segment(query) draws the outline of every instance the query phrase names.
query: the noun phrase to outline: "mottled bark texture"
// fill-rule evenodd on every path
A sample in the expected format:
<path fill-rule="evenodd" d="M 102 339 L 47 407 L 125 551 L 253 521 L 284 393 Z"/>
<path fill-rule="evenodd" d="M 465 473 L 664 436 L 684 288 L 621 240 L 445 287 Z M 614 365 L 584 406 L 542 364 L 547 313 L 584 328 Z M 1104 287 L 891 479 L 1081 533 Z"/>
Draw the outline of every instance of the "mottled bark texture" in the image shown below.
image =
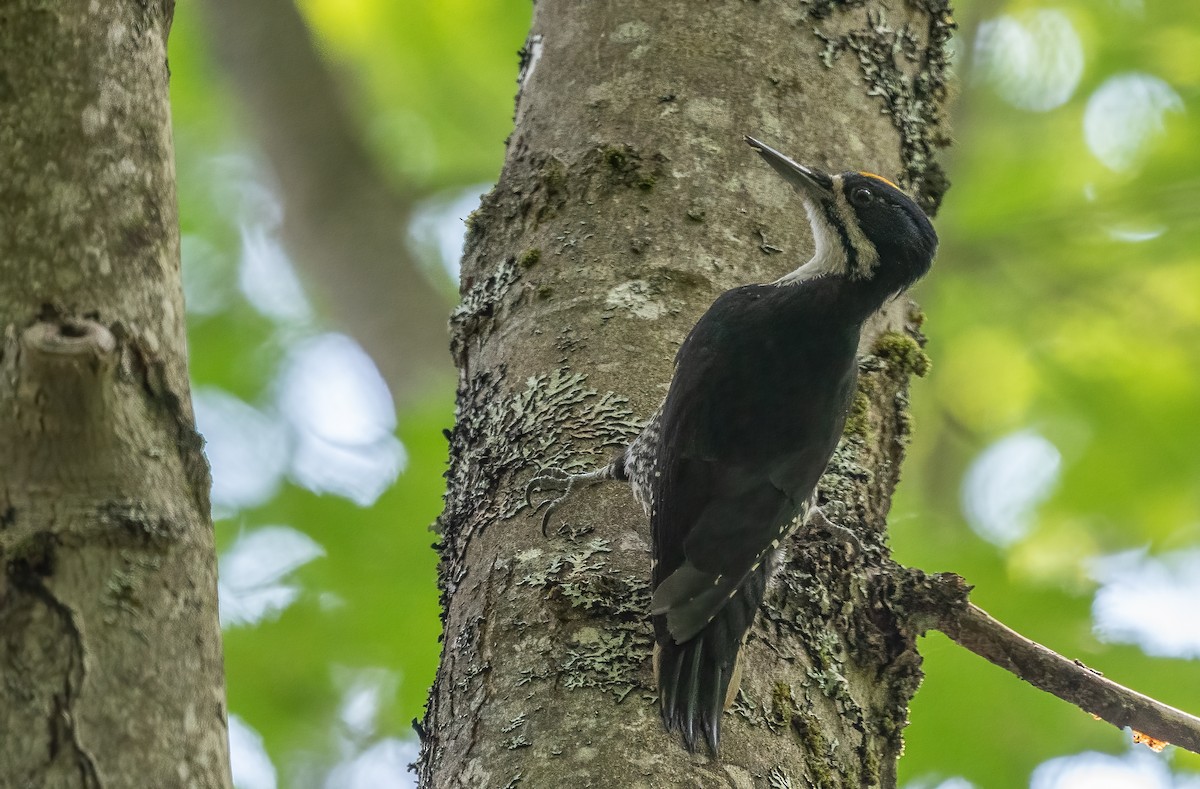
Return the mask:
<path fill-rule="evenodd" d="M 173 3 L 79 0 L 7 0 L 0 4 L 0 354 L 0 787 L 222 787 L 230 785 L 213 539 L 209 517 L 208 476 L 189 401 L 165 50 Z"/>
<path fill-rule="evenodd" d="M 450 383 L 452 370 L 445 353 L 447 296 L 432 283 L 405 246 L 413 195 L 399 193 L 364 147 L 333 74 L 322 59 L 293 0 L 204 0 L 201 4 L 208 22 L 209 40 L 217 60 L 228 75 L 276 177 L 285 206 L 283 231 L 288 251 L 334 321 L 352 333 L 374 359 L 401 407 Z"/>
<path fill-rule="evenodd" d="M 884 524 L 909 429 L 905 395 L 909 378 L 928 364 L 919 344 L 919 316 L 903 298 L 872 321 L 863 345 L 862 380 L 846 435 L 820 488 L 828 524 L 799 534 L 744 650 L 742 692 L 724 720 L 721 759 L 688 752 L 660 726 L 650 667 L 648 522 L 627 490 L 612 484 L 577 493 L 556 514 L 548 540 L 522 502 L 523 484 L 540 467 L 595 468 L 636 431 L 664 397 L 678 343 L 719 292 L 742 283 L 773 280 L 808 259 L 812 241 L 799 199 L 741 140 L 748 132 L 810 164 L 833 170 L 865 169 L 894 178 L 934 209 L 946 185 L 931 155 L 945 139 L 942 111 L 950 19 L 945 1 L 798 3 L 662 0 L 591 3 L 539 0 L 523 55 L 515 125 L 501 179 L 471 221 L 452 343 L 461 378 L 445 513 L 440 520 L 445 623 L 443 658 L 423 727 L 423 787 L 893 786 L 907 706 L 921 678 L 913 625 L 897 601 L 909 577 L 890 563 Z"/>

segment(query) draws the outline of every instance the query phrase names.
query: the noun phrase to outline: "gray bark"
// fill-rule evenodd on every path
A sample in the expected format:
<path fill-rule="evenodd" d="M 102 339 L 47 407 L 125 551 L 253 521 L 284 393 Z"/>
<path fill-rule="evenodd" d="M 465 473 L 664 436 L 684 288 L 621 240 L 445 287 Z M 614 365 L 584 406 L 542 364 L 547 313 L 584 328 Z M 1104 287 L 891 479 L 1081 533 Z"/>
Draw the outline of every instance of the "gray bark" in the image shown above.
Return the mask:
<path fill-rule="evenodd" d="M 6 0 L 0 4 L 0 412 L 0 785 L 8 787 L 222 787 L 230 785 L 213 537 L 209 517 L 207 468 L 193 423 L 187 374 L 166 57 L 173 3 Z"/>
<path fill-rule="evenodd" d="M 766 786 L 893 787 L 908 703 L 921 678 L 915 625 L 899 601 L 913 578 L 891 564 L 885 521 L 909 429 L 906 383 L 928 363 L 919 346 L 919 314 L 903 299 L 872 321 L 864 341 L 860 391 L 843 441 L 820 488 L 830 525 L 800 534 L 745 647 L 742 692 L 724 721 L 721 760 L 690 754 L 661 728 L 651 680 L 647 521 L 627 490 L 614 485 L 576 493 L 559 511 L 549 540 L 522 502 L 523 483 L 540 467 L 592 468 L 603 463 L 654 410 L 667 390 L 675 348 L 720 291 L 747 282 L 773 280 L 807 260 L 812 244 L 800 202 L 740 139 L 747 132 L 819 168 L 870 170 L 898 181 L 934 209 L 946 185 L 930 155 L 942 142 L 949 10 L 943 1 L 770 3 L 631 0 L 618 4 L 540 0 L 523 60 L 515 125 L 501 179 L 472 221 L 463 263 L 462 301 L 452 325 L 460 381 L 446 507 L 440 520 L 445 631 L 442 661 L 422 728 L 421 786 Z"/>

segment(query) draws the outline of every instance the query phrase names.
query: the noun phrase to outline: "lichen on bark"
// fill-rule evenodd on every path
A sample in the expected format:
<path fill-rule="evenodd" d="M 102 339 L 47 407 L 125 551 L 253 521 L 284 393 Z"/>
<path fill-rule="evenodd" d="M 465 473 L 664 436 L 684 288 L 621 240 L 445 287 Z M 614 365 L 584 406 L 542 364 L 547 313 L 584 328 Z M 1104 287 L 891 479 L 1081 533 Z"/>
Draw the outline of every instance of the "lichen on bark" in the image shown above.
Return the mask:
<path fill-rule="evenodd" d="M 925 0 L 914 5 L 924 13 L 915 20 L 895 26 L 888 21 L 887 12 L 881 8 L 868 9 L 864 26 L 840 34 L 828 35 L 818 26 L 813 33 L 825 44 L 820 56 L 826 67 L 833 68 L 835 60 L 844 52 L 850 52 L 858 62 L 869 95 L 877 97 L 899 133 L 903 168 L 899 182 L 913 193 L 926 211 L 935 212 L 949 184 L 944 171 L 936 160 L 936 151 L 949 145 L 948 122 L 943 112 L 950 79 L 950 38 L 956 26 L 952 19 L 948 0 Z"/>

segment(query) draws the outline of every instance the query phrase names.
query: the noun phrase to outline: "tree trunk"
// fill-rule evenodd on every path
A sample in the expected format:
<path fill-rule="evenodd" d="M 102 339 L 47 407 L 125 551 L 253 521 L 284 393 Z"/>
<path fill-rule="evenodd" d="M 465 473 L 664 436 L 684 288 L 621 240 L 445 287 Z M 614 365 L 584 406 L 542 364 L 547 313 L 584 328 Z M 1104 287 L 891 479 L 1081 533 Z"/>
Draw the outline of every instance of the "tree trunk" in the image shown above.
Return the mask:
<path fill-rule="evenodd" d="M 174 3 L 7 0 L 0 5 L 0 355 L 0 785 L 7 787 L 222 787 L 230 785 L 213 537 L 209 517 L 207 468 L 193 423 L 188 384 L 165 48 Z"/>
<path fill-rule="evenodd" d="M 872 321 L 864 338 L 860 391 L 843 440 L 819 489 L 828 523 L 798 535 L 745 647 L 742 692 L 725 718 L 720 759 L 688 754 L 660 725 L 650 667 L 648 525 L 628 491 L 615 485 L 575 493 L 556 514 L 547 540 L 523 500 L 523 484 L 538 467 L 596 468 L 634 434 L 665 394 L 677 345 L 719 292 L 739 284 L 772 280 L 804 263 L 813 248 L 801 202 L 741 140 L 748 132 L 803 162 L 829 170 L 866 169 L 897 180 L 933 210 L 946 186 L 930 157 L 942 142 L 949 12 L 944 0 L 910 0 L 907 4 L 821 0 L 797 4 L 631 0 L 618 4 L 539 0 L 523 56 L 515 128 L 500 181 L 471 220 L 452 344 L 461 379 L 445 510 L 440 520 L 445 631 L 442 661 L 422 728 L 421 786 L 805 786 L 834 787 L 893 786 L 909 701 L 921 678 L 914 628 L 894 602 L 894 570 L 886 544 L 886 516 L 908 433 L 906 383 L 927 364 L 918 342 L 919 314 L 902 299 Z"/>

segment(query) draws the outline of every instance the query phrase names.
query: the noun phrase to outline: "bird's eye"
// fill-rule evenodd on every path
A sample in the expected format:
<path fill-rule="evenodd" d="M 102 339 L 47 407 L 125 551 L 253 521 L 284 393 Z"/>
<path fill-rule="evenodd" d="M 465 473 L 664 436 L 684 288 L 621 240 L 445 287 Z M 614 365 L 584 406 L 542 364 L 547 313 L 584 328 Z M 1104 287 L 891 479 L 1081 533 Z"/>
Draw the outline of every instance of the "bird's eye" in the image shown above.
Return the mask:
<path fill-rule="evenodd" d="M 854 204 L 861 207 L 865 207 L 871 203 L 873 197 L 872 193 L 868 188 L 860 187 L 853 190 L 851 194 L 851 199 Z"/>

